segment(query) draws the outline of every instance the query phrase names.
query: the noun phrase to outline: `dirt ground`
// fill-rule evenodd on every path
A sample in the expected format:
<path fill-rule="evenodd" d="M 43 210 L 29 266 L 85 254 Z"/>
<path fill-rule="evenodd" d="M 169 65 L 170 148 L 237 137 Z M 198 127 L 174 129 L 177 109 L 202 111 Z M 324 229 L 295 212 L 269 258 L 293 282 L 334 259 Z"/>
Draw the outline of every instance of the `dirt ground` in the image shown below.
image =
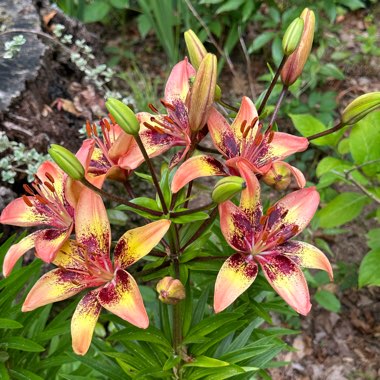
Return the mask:
<path fill-rule="evenodd" d="M 338 314 L 324 310 L 314 302 L 312 312 L 301 320 L 302 334 L 285 339 L 295 350 L 281 354 L 277 360 L 291 362 L 287 367 L 271 369 L 271 374 L 275 380 L 286 379 L 305 379 L 328 380 L 360 379 L 367 380 L 380 378 L 380 290 L 376 288 L 357 289 L 350 288 L 343 291 L 337 286 L 333 286 L 333 290 L 342 303 L 342 311 Z M 36 80 L 27 83 L 26 91 L 14 102 L 9 111 L 0 114 L 0 130 L 5 130 L 10 139 L 24 142 L 28 146 L 45 153 L 49 143 L 58 143 L 74 150 L 80 146 L 79 131 L 87 118 L 94 119 L 103 113 L 104 102 L 101 94 L 96 92 L 90 84 L 84 82 L 78 71 L 57 48 L 48 50 Z M 331 260 L 335 268 L 339 262 L 348 262 L 354 265 L 354 271 L 367 249 L 365 235 L 369 224 L 363 219 L 344 227 L 350 232 L 335 237 L 330 243 L 334 256 Z M 327 83 L 338 92 L 339 96 L 348 100 L 367 91 L 379 90 L 378 61 L 367 62 L 366 71 L 359 65 L 352 67 L 347 61 L 344 66 L 348 75 L 347 81 Z M 143 44 L 133 44 L 134 52 L 138 59 L 140 69 L 150 75 L 165 78 L 167 69 L 165 56 L 159 51 L 153 38 L 148 40 Z M 249 93 L 249 85 L 245 71 L 244 57 L 237 51 L 233 61 L 241 62 L 235 65 L 237 75 L 232 75 L 228 68 L 224 69 L 221 81 L 225 88 L 229 88 L 230 95 L 237 98 L 245 93 Z M 363 30 L 364 12 L 358 12 L 340 21 L 343 26 L 340 36 L 354 52 L 357 47 L 354 43 L 353 31 Z M 70 32 L 85 35 L 96 48 L 98 54 L 102 54 L 102 43 L 100 36 L 104 31 L 101 26 L 92 26 L 90 32 L 75 24 L 69 24 L 59 13 L 56 20 L 67 25 Z M 69 99 L 74 105 L 79 114 L 57 109 L 52 105 L 57 98 Z M 262 62 L 252 68 L 252 77 L 255 78 L 266 69 Z M 18 194 L 22 192 L 20 182 L 24 179 L 19 177 L 19 183 L 10 188 Z M 139 39 L 133 26 L 130 31 L 131 39 Z M 41 7 L 41 17 L 47 13 L 46 8 Z M 42 23 L 44 30 L 49 33 L 49 26 Z M 116 42 L 118 36 L 109 36 Z M 145 54 L 148 48 L 153 54 Z M 259 92 L 261 87 L 254 90 Z"/>

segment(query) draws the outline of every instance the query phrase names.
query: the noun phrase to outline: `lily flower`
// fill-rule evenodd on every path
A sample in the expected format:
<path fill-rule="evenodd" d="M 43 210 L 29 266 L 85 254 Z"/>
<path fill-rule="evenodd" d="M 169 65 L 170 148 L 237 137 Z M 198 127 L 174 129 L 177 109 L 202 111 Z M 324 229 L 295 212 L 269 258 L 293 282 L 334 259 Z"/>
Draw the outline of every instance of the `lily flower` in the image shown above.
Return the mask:
<path fill-rule="evenodd" d="M 0 223 L 23 227 L 31 227 L 42 226 L 46 228 L 34 232 L 24 238 L 18 243 L 12 246 L 7 253 L 4 259 L 3 270 L 4 275 L 8 276 L 19 258 L 25 254 L 29 249 L 35 248 L 36 256 L 47 262 L 51 262 L 55 257 L 57 253 L 62 246 L 69 238 L 73 228 L 74 222 L 74 210 L 66 198 L 65 189 L 65 184 L 67 177 L 63 171 L 54 163 L 46 161 L 39 166 L 35 177 L 35 181 L 30 185 L 24 185 L 24 189 L 28 195 L 24 195 L 16 199 L 3 209 L 0 218 Z"/>
<path fill-rule="evenodd" d="M 161 114 L 151 103 L 149 106 L 153 113 L 141 112 L 136 115 L 141 124 L 140 135 L 149 156 L 154 157 L 161 154 L 173 146 L 184 146 L 185 148 L 176 154 L 171 161 L 171 167 L 181 160 L 189 150 L 194 140 L 198 141 L 204 136 L 202 129 L 206 122 L 213 100 L 216 82 L 216 57 L 208 53 L 199 67 L 198 73 L 186 58 L 175 65 L 170 74 L 165 89 L 165 95 L 161 102 L 166 109 L 166 114 Z M 134 166 L 136 161 L 128 157 L 122 161 L 125 166 Z M 194 78 L 194 86 L 189 85 Z"/>
<path fill-rule="evenodd" d="M 309 223 L 317 209 L 319 202 L 319 195 L 314 187 L 302 189 L 289 194 L 270 207 L 264 216 L 260 201 L 260 187 L 256 177 L 245 162 L 239 161 L 237 165 L 248 186 L 242 193 L 239 207 L 229 200 L 219 205 L 221 230 L 227 242 L 236 252 L 225 261 L 218 274 L 215 285 L 214 304 L 215 313 L 222 311 L 238 298 L 254 281 L 258 272 L 258 264 L 260 265 L 266 278 L 275 291 L 298 313 L 305 315 L 310 311 L 311 305 L 307 283 L 300 267 L 312 268 L 325 270 L 332 281 L 333 275 L 331 266 L 325 255 L 317 248 L 307 243 L 291 239 L 298 235 Z"/>
<path fill-rule="evenodd" d="M 275 162 L 281 162 L 285 158 L 295 153 L 304 151 L 308 146 L 308 140 L 303 137 L 298 137 L 285 133 L 272 131 L 270 127 L 264 132 L 258 118 L 256 107 L 248 97 L 243 97 L 238 114 L 231 125 L 227 121 L 216 109 L 211 109 L 207 123 L 209 131 L 215 146 L 226 160 L 225 164 L 210 155 L 200 155 L 192 157 L 181 165 L 174 176 L 172 184 L 172 191 L 177 192 L 189 182 L 200 177 L 209 176 L 238 175 L 236 162 L 244 160 L 253 172 L 262 175 L 268 172 Z M 306 181 L 301 171 L 291 165 L 284 163 L 288 166 L 295 178 L 299 187 L 305 187 Z"/>
<path fill-rule="evenodd" d="M 159 220 L 138 228 L 127 231 L 120 239 L 114 248 L 113 263 L 110 256 L 111 234 L 108 218 L 102 199 L 95 193 L 88 189 L 84 189 L 81 193 L 76 208 L 76 222 L 75 227 L 76 241 L 72 240 L 66 242 L 59 251 L 53 262 L 58 268 L 51 271 L 42 276 L 28 293 L 21 311 L 30 311 L 50 303 L 66 299 L 80 292 L 85 289 L 95 287 L 86 294 L 78 304 L 73 316 L 71 324 L 72 344 L 74 352 L 83 356 L 88 350 L 96 323 L 102 307 L 123 319 L 140 328 L 148 328 L 149 321 L 138 286 L 134 279 L 125 269 L 149 253 L 159 242 L 169 228 L 170 220 Z"/>

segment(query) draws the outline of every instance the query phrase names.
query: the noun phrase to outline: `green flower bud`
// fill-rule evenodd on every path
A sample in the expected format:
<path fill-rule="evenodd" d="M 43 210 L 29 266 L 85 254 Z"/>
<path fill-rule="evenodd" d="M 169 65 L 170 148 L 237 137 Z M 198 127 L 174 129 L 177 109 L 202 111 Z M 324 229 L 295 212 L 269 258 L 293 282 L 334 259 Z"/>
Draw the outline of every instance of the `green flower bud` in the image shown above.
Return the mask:
<path fill-rule="evenodd" d="M 212 195 L 212 200 L 216 203 L 221 203 L 226 201 L 243 190 L 247 186 L 243 178 L 235 176 L 229 176 L 218 181 L 213 190 Z"/>
<path fill-rule="evenodd" d="M 186 295 L 185 293 L 185 289 L 182 283 L 177 279 L 167 276 L 160 280 L 157 284 L 156 289 L 159 294 L 160 301 L 166 304 L 176 304 L 180 301 L 184 299 Z"/>
<path fill-rule="evenodd" d="M 304 26 L 304 20 L 300 17 L 298 17 L 289 25 L 284 35 L 282 42 L 283 53 L 287 56 L 293 53 L 300 43 L 303 32 Z"/>
<path fill-rule="evenodd" d="M 356 123 L 363 118 L 368 114 L 373 111 L 380 106 L 380 92 L 374 92 L 366 94 L 360 96 L 351 102 L 344 110 L 342 114 L 341 121 L 343 125 L 351 125 Z"/>
<path fill-rule="evenodd" d="M 133 111 L 126 105 L 120 101 L 113 98 L 109 98 L 105 104 L 107 109 L 114 118 L 117 124 L 128 134 L 133 135 L 138 135 L 140 128 L 140 124 Z"/>
<path fill-rule="evenodd" d="M 267 173 L 262 176 L 262 180 L 269 186 L 273 187 L 277 190 L 285 190 L 289 185 L 291 181 L 291 172 L 288 166 L 280 161 L 274 163 Z"/>
<path fill-rule="evenodd" d="M 75 180 L 82 180 L 85 175 L 85 171 L 82 165 L 76 156 L 72 152 L 65 148 L 59 145 L 52 144 L 48 152 L 52 158 L 55 163 L 71 178 Z"/>
<path fill-rule="evenodd" d="M 197 71 L 203 59 L 206 55 L 207 51 L 202 43 L 194 32 L 190 29 L 184 33 L 185 42 L 186 44 L 190 59 L 191 64 L 193 65 Z"/>

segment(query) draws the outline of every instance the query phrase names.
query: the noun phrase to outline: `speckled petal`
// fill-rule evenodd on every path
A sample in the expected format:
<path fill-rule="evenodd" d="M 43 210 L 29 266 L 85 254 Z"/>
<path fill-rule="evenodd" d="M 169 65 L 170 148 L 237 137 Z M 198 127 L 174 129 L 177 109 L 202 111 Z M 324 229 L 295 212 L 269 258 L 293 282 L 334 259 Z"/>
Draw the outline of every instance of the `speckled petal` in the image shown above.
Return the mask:
<path fill-rule="evenodd" d="M 85 355 L 90 347 L 93 334 L 96 324 L 102 308 L 97 299 L 97 297 L 99 290 L 95 290 L 90 292 L 81 299 L 76 308 L 71 321 L 71 331 L 73 351 L 78 355 Z"/>
<path fill-rule="evenodd" d="M 103 287 L 98 294 L 98 301 L 107 310 L 134 325 L 140 328 L 147 328 L 149 324 L 149 319 L 147 315 L 139 289 L 136 282 L 130 274 L 123 270 L 121 269 L 116 271 L 114 280 Z"/>
<path fill-rule="evenodd" d="M 256 257 L 260 264 L 268 281 L 276 292 L 297 312 L 303 315 L 307 315 L 311 308 L 310 298 L 307 283 L 302 272 L 296 264 L 289 258 L 283 255 L 276 253 L 270 253 L 272 254 L 258 255 Z"/>
<path fill-rule="evenodd" d="M 124 268 L 131 265 L 149 253 L 160 241 L 169 229 L 171 222 L 168 220 L 159 220 L 137 228 L 128 231 L 122 236 L 116 245 L 114 251 L 114 259 L 116 267 Z"/>
<path fill-rule="evenodd" d="M 173 178 L 171 186 L 172 192 L 176 193 L 188 183 L 193 180 L 201 177 L 210 176 L 222 176 L 227 174 L 223 165 L 220 161 L 211 156 L 205 155 L 199 155 L 191 158 L 184 162 L 178 169 Z"/>
<path fill-rule="evenodd" d="M 49 272 L 40 278 L 30 291 L 26 298 L 22 307 L 22 311 L 31 311 L 39 307 L 66 299 L 78 293 L 88 286 L 88 275 L 84 273 L 80 273 L 71 271 L 67 271 L 59 268 Z"/>
<path fill-rule="evenodd" d="M 222 311 L 235 301 L 254 281 L 258 272 L 257 264 L 251 258 L 241 254 L 234 254 L 225 261 L 218 274 L 215 285 L 214 302 L 214 309 L 216 313 Z"/>

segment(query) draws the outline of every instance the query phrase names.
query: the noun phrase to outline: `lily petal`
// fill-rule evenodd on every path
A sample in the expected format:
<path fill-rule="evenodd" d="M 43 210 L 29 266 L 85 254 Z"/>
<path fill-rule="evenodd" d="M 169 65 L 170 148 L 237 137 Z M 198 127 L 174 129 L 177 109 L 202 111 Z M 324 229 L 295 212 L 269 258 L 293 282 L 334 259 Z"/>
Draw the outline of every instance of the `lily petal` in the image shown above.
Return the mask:
<path fill-rule="evenodd" d="M 98 300 L 103 307 L 114 314 L 134 325 L 140 328 L 147 328 L 149 324 L 149 319 L 147 315 L 139 289 L 134 279 L 130 274 L 123 270 L 120 269 L 116 271 L 114 280 L 103 287 L 98 294 Z"/>
<path fill-rule="evenodd" d="M 294 177 L 299 188 L 304 188 L 306 184 L 306 180 L 304 174 L 297 168 L 291 165 L 286 162 L 282 161 L 278 161 L 273 165 L 278 164 L 280 164 L 287 167 L 290 170 Z"/>
<path fill-rule="evenodd" d="M 54 259 L 53 264 L 61 268 L 68 270 L 72 270 L 87 271 L 88 269 L 86 265 L 84 252 L 82 247 L 74 240 L 67 240 L 64 244 L 59 251 Z"/>
<path fill-rule="evenodd" d="M 287 230 L 286 235 L 286 240 L 298 234 L 308 225 L 315 213 L 319 205 L 320 197 L 318 192 L 315 187 L 311 187 L 298 190 L 287 195 L 280 200 L 274 205 L 268 209 L 267 214 L 269 216 L 267 224 L 268 232 L 277 229 Z"/>
<path fill-rule="evenodd" d="M 45 161 L 38 168 L 36 173 L 42 182 L 46 181 L 50 182 L 50 179 L 46 176 L 46 172 L 54 181 L 54 186 L 55 192 L 59 199 L 64 203 L 64 177 L 65 177 L 64 173 L 58 166 L 55 162 Z M 42 188 L 41 191 L 44 192 L 44 188 Z M 48 194 L 50 196 L 50 190 Z"/>
<path fill-rule="evenodd" d="M 43 231 L 37 231 L 25 237 L 19 242 L 16 244 L 12 245 L 6 254 L 4 258 L 3 265 L 3 274 L 6 278 L 11 272 L 14 266 L 20 257 L 24 255 L 27 251 L 33 248 L 35 244 L 35 242 L 38 237 Z"/>
<path fill-rule="evenodd" d="M 224 168 L 222 163 L 213 157 L 206 155 L 200 155 L 192 157 L 183 163 L 178 169 L 173 178 L 171 186 L 172 192 L 176 193 L 188 183 L 193 180 L 200 177 L 211 176 L 222 176 L 227 174 Z"/>
<path fill-rule="evenodd" d="M 293 154 L 298 152 L 302 152 L 306 150 L 309 144 L 308 140 L 304 137 L 300 137 L 285 133 L 279 132 L 274 132 L 272 140 L 262 144 L 262 152 L 259 159 L 256 163 L 260 167 L 277 160 L 282 160 L 287 157 Z"/>
<path fill-rule="evenodd" d="M 22 227 L 43 226 L 47 226 L 62 227 L 62 225 L 56 221 L 56 216 L 51 209 L 42 204 L 35 198 L 31 196 L 27 196 L 27 198 L 32 205 L 32 206 L 27 205 L 22 197 L 15 199 L 3 209 L 0 218 L 0 223 L 5 224 Z"/>
<path fill-rule="evenodd" d="M 268 281 L 276 292 L 297 312 L 303 315 L 307 315 L 311 308 L 310 298 L 307 283 L 302 272 L 296 264 L 289 258 L 283 255 L 276 253 L 271 253 L 273 254 L 255 255 L 260 264 Z"/>
<path fill-rule="evenodd" d="M 52 262 L 57 253 L 64 243 L 70 236 L 72 229 L 72 224 L 69 228 L 60 230 L 56 229 L 48 229 L 41 231 L 35 242 L 36 256 L 45 262 L 49 263 Z"/>
<path fill-rule="evenodd" d="M 22 307 L 22 312 L 31 311 L 37 308 L 48 304 L 66 299 L 78 293 L 87 287 L 88 279 L 88 275 L 84 273 L 73 272 L 58 268 L 47 273 L 39 279 L 30 291 L 26 298 Z"/>
<path fill-rule="evenodd" d="M 243 211 L 230 201 L 226 201 L 219 205 L 220 222 L 221 230 L 228 244 L 237 251 L 246 252 L 250 252 L 253 241 L 253 228 L 247 216 Z"/>
<path fill-rule="evenodd" d="M 215 108 L 211 108 L 208 119 L 207 123 L 210 135 L 216 148 L 225 156 L 228 158 L 236 157 L 239 153 L 239 145 L 233 131 L 227 121 L 222 114 L 218 112 Z"/>
<path fill-rule="evenodd" d="M 169 229 L 171 222 L 168 220 L 159 220 L 137 228 L 128 231 L 122 236 L 116 245 L 114 251 L 114 259 L 116 267 L 124 268 L 131 265 L 149 253 L 160 241 Z"/>
<path fill-rule="evenodd" d="M 99 290 L 95 290 L 90 292 L 81 299 L 76 308 L 71 321 L 71 331 L 73 351 L 78 355 L 85 355 L 90 347 L 93 334 L 96 324 L 102 308 L 97 299 L 97 297 Z"/>
<path fill-rule="evenodd" d="M 112 126 L 114 132 L 117 137 L 108 152 L 110 158 L 115 162 L 117 162 L 118 158 L 127 153 L 131 145 L 134 141 L 134 140 L 133 136 L 126 133 L 125 133 L 117 124 Z"/>
<path fill-rule="evenodd" d="M 249 259 L 244 255 L 236 253 L 227 259 L 222 266 L 218 274 L 215 285 L 214 302 L 214 309 L 216 313 L 222 311 L 235 301 L 254 281 L 258 272 L 258 268 L 256 263 L 252 261 L 252 257 Z"/>
<path fill-rule="evenodd" d="M 316 269 L 320 269 L 326 271 L 329 275 L 330 280 L 333 281 L 333 271 L 330 263 L 328 259 L 324 254 L 324 253 L 314 246 L 310 244 L 304 242 L 296 241 L 289 241 L 277 247 L 276 246 L 276 251 L 288 257 L 298 265 L 302 267 Z"/>
<path fill-rule="evenodd" d="M 255 233 L 259 233 L 262 229 L 262 225 L 260 223 L 260 219 L 262 215 L 262 207 L 260 197 L 260 186 L 255 174 L 252 171 L 246 161 L 242 159 L 236 163 L 236 164 L 241 176 L 245 179 L 246 187 L 241 193 L 240 203 L 240 207 L 248 217 L 251 223 Z"/>
<path fill-rule="evenodd" d="M 81 193 L 76 209 L 76 220 L 75 225 L 76 237 L 79 242 L 87 248 L 88 252 L 94 255 L 104 255 L 108 257 L 111 243 L 110 234 L 110 227 L 108 218 L 104 204 L 100 196 L 86 187 Z"/>
<path fill-rule="evenodd" d="M 175 100 L 179 99 L 184 103 L 188 94 L 190 89 L 190 84 L 189 80 L 196 75 L 196 71 L 190 63 L 189 63 L 187 57 L 174 66 L 170 74 L 166 84 L 165 91 L 165 100 L 171 103 Z"/>
<path fill-rule="evenodd" d="M 244 96 L 242 99 L 240 108 L 232 124 L 231 125 L 231 129 L 233 132 L 237 141 L 242 142 L 243 136 L 241 129 L 243 122 L 248 127 L 252 122 L 256 118 L 258 118 L 258 114 L 255 106 L 249 98 Z M 255 125 L 255 127 L 258 123 L 258 119 Z"/>

